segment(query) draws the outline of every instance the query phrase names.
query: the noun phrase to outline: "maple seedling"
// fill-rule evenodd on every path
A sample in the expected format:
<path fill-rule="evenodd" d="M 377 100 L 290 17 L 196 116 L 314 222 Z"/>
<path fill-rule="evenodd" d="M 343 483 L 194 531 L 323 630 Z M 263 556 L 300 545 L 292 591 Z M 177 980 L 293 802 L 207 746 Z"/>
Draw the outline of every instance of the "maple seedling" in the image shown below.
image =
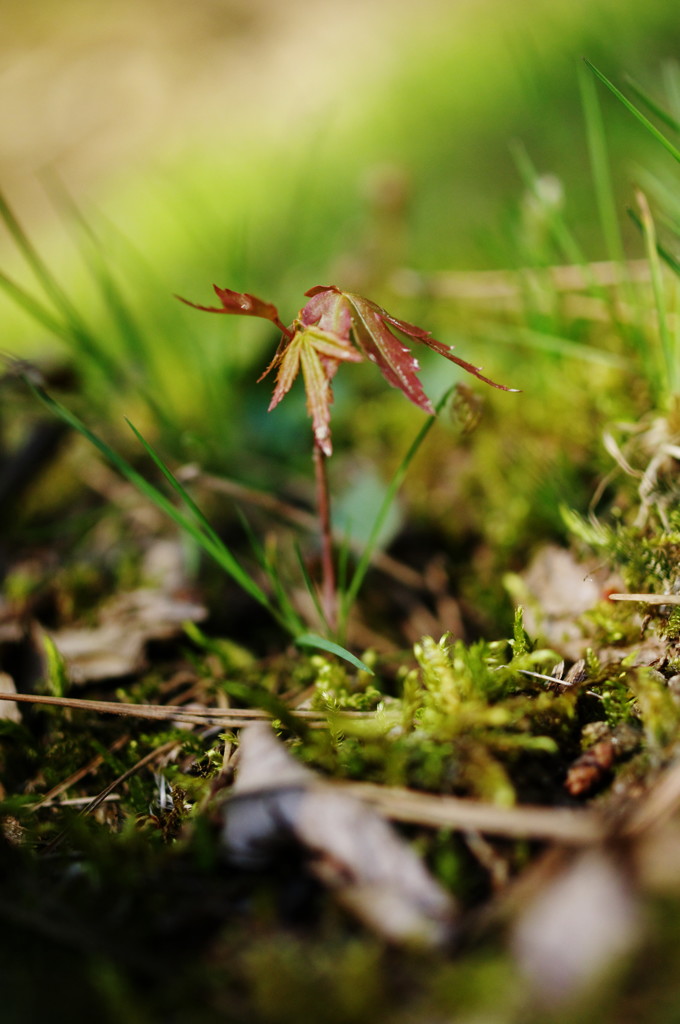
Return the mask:
<path fill-rule="evenodd" d="M 332 454 L 331 420 L 332 381 L 341 363 L 373 362 L 391 385 L 400 389 L 407 398 L 429 415 L 436 413 L 418 378 L 419 362 L 399 335 L 426 346 L 491 386 L 507 391 L 517 391 L 497 383 L 482 374 L 479 368 L 453 354 L 452 349 L 438 341 L 427 331 L 394 317 L 372 301 L 332 286 L 317 286 L 304 293 L 309 299 L 290 326 L 285 326 L 280 319 L 277 307 L 252 295 L 213 286 L 221 307 L 204 306 L 182 299 L 187 305 L 206 312 L 256 317 L 270 320 L 283 334 L 274 357 L 259 379 L 276 370 L 276 379 L 269 410 L 273 409 L 287 393 L 301 370 L 307 399 L 307 408 L 313 424 L 315 475 L 322 544 L 322 605 L 329 629 L 333 632 L 336 626 L 337 604 L 328 483 L 326 461 Z"/>

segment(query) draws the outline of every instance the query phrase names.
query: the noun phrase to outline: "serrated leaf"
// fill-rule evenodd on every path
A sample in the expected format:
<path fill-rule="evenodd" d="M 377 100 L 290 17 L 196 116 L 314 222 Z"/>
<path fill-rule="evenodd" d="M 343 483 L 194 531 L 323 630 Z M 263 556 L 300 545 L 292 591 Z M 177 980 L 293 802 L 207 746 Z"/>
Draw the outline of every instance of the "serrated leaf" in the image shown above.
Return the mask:
<path fill-rule="evenodd" d="M 228 289 L 224 289 L 214 285 L 214 291 L 222 304 L 222 308 L 200 305 L 178 296 L 179 300 L 188 305 L 199 310 L 213 313 L 252 316 L 269 320 L 279 326 L 280 322 L 277 307 L 248 293 L 241 293 Z"/>
<path fill-rule="evenodd" d="M 259 379 L 276 369 L 277 375 L 269 410 L 274 409 L 289 390 L 302 369 L 307 399 L 307 408 L 312 421 L 316 445 L 327 457 L 333 453 L 330 428 L 331 382 L 341 362 L 359 362 L 366 358 L 376 365 L 388 383 L 402 391 L 407 398 L 429 415 L 435 411 L 418 378 L 419 363 L 406 342 L 393 331 L 413 342 L 421 343 L 491 386 L 508 391 L 517 390 L 495 382 L 482 374 L 480 368 L 454 355 L 452 349 L 435 339 L 428 331 L 393 316 L 374 302 L 331 286 L 314 286 L 305 293 L 309 300 L 289 328 L 279 322 L 277 308 L 251 295 L 214 287 L 223 308 L 206 307 L 182 300 L 191 306 L 205 311 L 264 317 L 279 326 L 284 335 L 271 362 Z"/>
<path fill-rule="evenodd" d="M 290 389 L 301 368 L 303 375 L 309 415 L 312 419 L 316 444 L 329 457 L 332 453 L 330 426 L 330 406 L 333 400 L 331 382 L 341 362 L 360 362 L 364 356 L 351 344 L 350 333 L 352 325 L 348 304 L 342 294 L 323 289 L 300 312 L 263 376 L 273 369 L 278 369 L 275 387 L 269 409 L 273 409 Z"/>

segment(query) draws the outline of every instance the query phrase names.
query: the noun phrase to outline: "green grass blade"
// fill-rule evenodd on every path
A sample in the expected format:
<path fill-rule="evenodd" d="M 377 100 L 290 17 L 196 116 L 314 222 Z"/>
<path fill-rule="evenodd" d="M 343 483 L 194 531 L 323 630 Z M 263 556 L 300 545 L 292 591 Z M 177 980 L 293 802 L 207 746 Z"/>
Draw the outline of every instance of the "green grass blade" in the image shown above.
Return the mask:
<path fill-rule="evenodd" d="M 659 120 L 667 127 L 680 134 L 680 122 L 671 114 L 646 93 L 633 79 L 627 78 L 628 86 L 642 104 Z"/>
<path fill-rule="evenodd" d="M 606 143 L 604 124 L 595 83 L 592 76 L 581 66 L 579 72 L 579 84 L 586 125 L 586 130 L 591 167 L 601 227 L 609 259 L 624 265 L 625 254 L 619 227 L 619 220 L 615 202 Z"/>
<path fill-rule="evenodd" d="M 53 316 L 40 301 L 6 275 L 0 271 L 0 286 L 14 303 L 25 311 L 29 316 L 40 324 L 51 333 L 66 341 L 70 341 L 71 336 L 69 330 Z"/>
<path fill-rule="evenodd" d="M 104 375 L 115 380 L 120 379 L 120 368 L 89 329 L 30 241 L 4 196 L 0 192 L 0 218 L 55 310 L 63 320 L 62 326 L 55 322 L 55 334 L 69 343 L 75 353 L 91 361 Z M 26 302 L 29 293 L 23 293 L 23 299 L 15 288 L 11 296 L 45 326 L 44 308 L 35 302 Z"/>
<path fill-rule="evenodd" d="M 667 99 L 667 114 L 672 117 L 680 130 L 680 63 L 675 59 L 671 58 L 670 60 L 665 60 L 662 65 L 662 78 Z"/>
<path fill-rule="evenodd" d="M 676 340 L 669 330 L 659 255 L 657 249 L 655 226 L 646 197 L 639 189 L 636 196 L 640 212 L 647 256 L 650 265 L 653 295 L 657 314 L 659 335 L 664 373 L 655 375 L 657 382 L 657 399 L 667 399 L 673 395 L 680 393 L 680 352 L 676 352 Z"/>
<path fill-rule="evenodd" d="M 113 322 L 116 326 L 129 358 L 138 361 L 140 354 L 147 354 L 146 339 L 112 275 L 102 253 L 101 243 L 80 209 L 64 187 L 55 177 L 51 176 L 47 179 L 46 185 L 55 205 L 63 214 L 65 220 L 77 228 L 79 245 L 86 266 L 97 285 Z"/>
<path fill-rule="evenodd" d="M 320 600 L 317 587 L 315 585 L 310 575 L 301 550 L 300 545 L 296 542 L 294 546 L 296 555 L 301 573 L 305 584 L 306 589 L 313 603 L 320 620 L 324 623 L 325 627 L 330 630 L 328 621 Z"/>
<path fill-rule="evenodd" d="M 204 532 L 216 549 L 224 552 L 229 558 L 234 559 L 201 510 L 155 449 L 129 420 L 126 420 L 134 434 L 175 492 L 186 506 L 197 525 L 200 531 Z M 267 557 L 252 530 L 246 518 L 239 508 L 239 516 L 246 532 L 251 546 L 258 562 L 265 573 L 270 583 L 287 629 L 294 635 L 303 631 L 305 627 L 292 605 L 275 567 Z M 238 569 L 249 581 L 254 582 L 242 567 L 233 560 Z M 242 580 L 238 576 L 237 581 L 243 586 Z M 233 567 L 230 573 L 234 577 Z"/>
<path fill-rule="evenodd" d="M 656 250 L 659 256 L 669 267 L 673 272 L 680 276 L 680 261 L 667 249 L 657 240 L 656 246 Z M 643 227 L 642 221 L 638 213 L 631 208 L 627 208 L 628 215 L 642 233 Z"/>
<path fill-rule="evenodd" d="M 315 648 L 336 655 L 362 671 L 375 675 L 374 671 L 360 659 L 345 648 L 338 644 L 315 634 L 307 633 L 295 638 L 295 646 Z"/>
<path fill-rule="evenodd" d="M 336 569 L 338 590 L 340 594 L 346 590 L 348 577 L 349 562 L 351 549 L 351 536 L 350 532 L 351 524 L 348 523 L 347 529 L 337 549 L 336 560 Z"/>
<path fill-rule="evenodd" d="M 57 177 L 51 174 L 45 178 L 46 187 L 56 207 L 63 215 L 65 222 L 76 227 L 76 240 L 84 263 L 98 288 L 111 323 L 116 330 L 125 354 L 125 377 L 133 381 L 136 390 L 143 398 L 158 423 L 171 438 L 176 432 L 176 428 L 164 406 L 151 393 L 147 382 L 153 378 L 154 362 L 153 348 L 109 268 L 100 240 L 76 203 Z"/>
<path fill-rule="evenodd" d="M 604 291 L 595 280 L 586 257 L 569 228 L 565 219 L 557 209 L 546 210 L 548 227 L 558 251 L 566 262 L 580 266 L 591 292 L 600 297 L 604 297 Z M 519 174 L 526 189 L 536 198 L 537 202 L 544 204 L 537 183 L 539 176 L 522 143 L 513 142 L 510 147 L 511 154 L 515 162 Z"/>
<path fill-rule="evenodd" d="M 175 506 L 161 491 L 148 481 L 121 456 L 88 428 L 69 410 L 54 399 L 44 390 L 25 378 L 26 383 L 39 400 L 55 415 L 87 439 L 117 470 L 120 474 L 137 488 L 141 494 L 163 511 L 178 527 L 184 531 L 234 579 L 247 593 L 267 609 L 278 622 L 286 628 L 291 628 L 271 602 L 265 593 L 241 566 L 228 549 L 216 536 L 212 530 L 207 534 L 193 516 L 188 516 Z"/>
<path fill-rule="evenodd" d="M 207 519 L 188 492 L 176 477 L 155 449 L 143 436 L 130 420 L 126 418 L 126 422 L 157 467 L 191 513 L 199 526 L 211 539 L 215 544 L 222 544 L 221 540 L 216 533 Z"/>
<path fill-rule="evenodd" d="M 237 507 L 236 510 L 256 560 L 269 581 L 277 603 L 283 617 L 286 621 L 288 631 L 295 636 L 304 632 L 306 627 L 291 602 L 276 566 L 255 534 L 247 518 L 241 509 Z"/>
<path fill-rule="evenodd" d="M 410 465 L 436 421 L 437 414 L 444 406 L 453 390 L 451 386 L 435 405 L 435 415 L 429 417 L 418 433 L 392 477 L 370 532 L 368 540 L 355 569 L 348 587 L 341 595 L 340 606 L 340 633 L 344 631 L 350 609 L 357 596 L 370 565 L 380 534 L 395 498 L 407 474 Z"/>
<path fill-rule="evenodd" d="M 10 235 L 48 297 L 59 311 L 69 320 L 78 320 L 77 314 L 67 297 L 32 244 L 3 194 L 0 192 L 0 218 L 4 223 Z"/>
<path fill-rule="evenodd" d="M 680 150 L 672 144 L 669 140 L 611 81 L 588 60 L 584 58 L 585 64 L 596 76 L 617 98 L 666 150 L 673 157 L 680 162 Z"/>
<path fill-rule="evenodd" d="M 480 321 L 476 326 L 476 330 L 484 340 L 499 343 L 524 346 L 530 349 L 594 364 L 616 368 L 628 368 L 631 361 L 620 354 L 596 348 L 589 344 L 546 332 L 520 326 L 516 327 L 500 325 L 496 323 Z"/>

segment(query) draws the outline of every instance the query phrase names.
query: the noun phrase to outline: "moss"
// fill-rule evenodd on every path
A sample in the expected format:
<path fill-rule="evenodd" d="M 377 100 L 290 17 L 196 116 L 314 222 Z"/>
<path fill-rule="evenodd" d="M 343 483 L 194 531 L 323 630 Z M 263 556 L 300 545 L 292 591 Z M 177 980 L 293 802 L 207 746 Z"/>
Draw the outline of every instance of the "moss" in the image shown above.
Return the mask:
<path fill-rule="evenodd" d="M 374 1021 L 384 1010 L 386 996 L 381 968 L 382 953 L 378 944 L 359 939 L 343 943 L 309 944 L 290 938 L 284 943 L 276 939 L 266 940 L 251 948 L 240 960 L 251 995 L 254 1010 L 261 1020 L 277 1024 L 295 1024 L 302 1020 L 317 1020 L 319 1013 L 319 992 L 325 992 L 323 1015 L 328 1024 L 350 1024 Z"/>
<path fill-rule="evenodd" d="M 664 637 L 669 643 L 676 644 L 680 641 L 680 607 L 676 606 L 669 613 L 663 625 L 661 626 L 660 631 Z"/>
<path fill-rule="evenodd" d="M 433 792 L 465 794 L 507 805 L 516 801 L 518 786 L 522 791 L 540 788 L 527 782 L 528 754 L 538 759 L 541 777 L 552 760 L 554 774 L 561 770 L 561 748 L 572 743 L 576 727 L 576 696 L 548 691 L 524 672 L 531 666 L 545 669 L 555 660 L 551 652 L 536 650 L 518 618 L 513 642 L 480 642 L 468 646 L 445 635 L 437 642 L 426 636 L 413 648 L 417 665 L 402 677 L 400 697 L 387 697 L 370 684 L 358 693 L 352 692 L 351 678 L 345 669 L 323 669 L 315 700 L 331 714 L 331 730 L 311 736 L 299 751 L 302 757 L 333 775 L 418 788 Z M 333 708 L 375 708 L 370 721 L 332 717 Z"/>

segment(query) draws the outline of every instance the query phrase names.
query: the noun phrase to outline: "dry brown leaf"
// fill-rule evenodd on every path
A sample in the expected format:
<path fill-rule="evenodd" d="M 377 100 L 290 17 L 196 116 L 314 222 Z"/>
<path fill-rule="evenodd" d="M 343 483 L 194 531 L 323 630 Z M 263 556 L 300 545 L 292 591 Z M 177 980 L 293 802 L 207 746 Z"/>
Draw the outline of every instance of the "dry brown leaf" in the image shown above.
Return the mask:
<path fill-rule="evenodd" d="M 311 872 L 332 891 L 337 901 L 366 925 L 390 942 L 431 947 L 444 945 L 451 937 L 456 909 L 452 898 L 430 875 L 413 850 L 379 814 L 365 804 L 317 777 L 313 772 L 296 762 L 268 725 L 257 723 L 243 728 L 239 750 L 239 769 L 232 797 L 225 805 L 222 838 L 227 858 L 240 866 L 257 868 L 275 860 L 283 848 L 297 848 L 306 859 Z"/>
<path fill-rule="evenodd" d="M 633 881 L 616 858 L 603 848 L 591 848 L 569 858 L 561 858 L 558 869 L 540 885 L 520 914 L 513 928 L 511 943 L 516 960 L 534 999 L 543 1006 L 554 1006 L 580 996 L 631 951 L 639 937 L 641 924 L 637 893 Z"/>
<path fill-rule="evenodd" d="M 200 621 L 208 614 L 203 606 L 154 589 L 140 589 L 119 596 L 102 608 L 99 624 L 94 627 L 75 627 L 54 631 L 49 634 L 66 663 L 72 683 L 80 684 L 103 679 L 116 678 L 141 671 L 146 665 L 145 649 L 148 641 L 170 639 L 181 633 L 183 623 Z"/>
<path fill-rule="evenodd" d="M 3 701 L 0 701 L 0 719 L 10 720 L 17 723 L 21 721 L 21 715 L 18 704 L 13 701 Z M 4 672 L 0 672 L 0 693 L 8 694 L 12 694 L 16 693 L 16 687 L 14 681 L 10 675 Z"/>
<path fill-rule="evenodd" d="M 589 642 L 577 618 L 597 605 L 612 586 L 621 589 L 621 582 L 594 561 L 580 562 L 569 550 L 553 545 L 547 545 L 538 551 L 525 573 L 517 579 L 513 595 L 523 607 L 525 626 L 530 635 L 541 635 L 551 648 L 570 660 L 576 660 L 582 656 Z"/>

